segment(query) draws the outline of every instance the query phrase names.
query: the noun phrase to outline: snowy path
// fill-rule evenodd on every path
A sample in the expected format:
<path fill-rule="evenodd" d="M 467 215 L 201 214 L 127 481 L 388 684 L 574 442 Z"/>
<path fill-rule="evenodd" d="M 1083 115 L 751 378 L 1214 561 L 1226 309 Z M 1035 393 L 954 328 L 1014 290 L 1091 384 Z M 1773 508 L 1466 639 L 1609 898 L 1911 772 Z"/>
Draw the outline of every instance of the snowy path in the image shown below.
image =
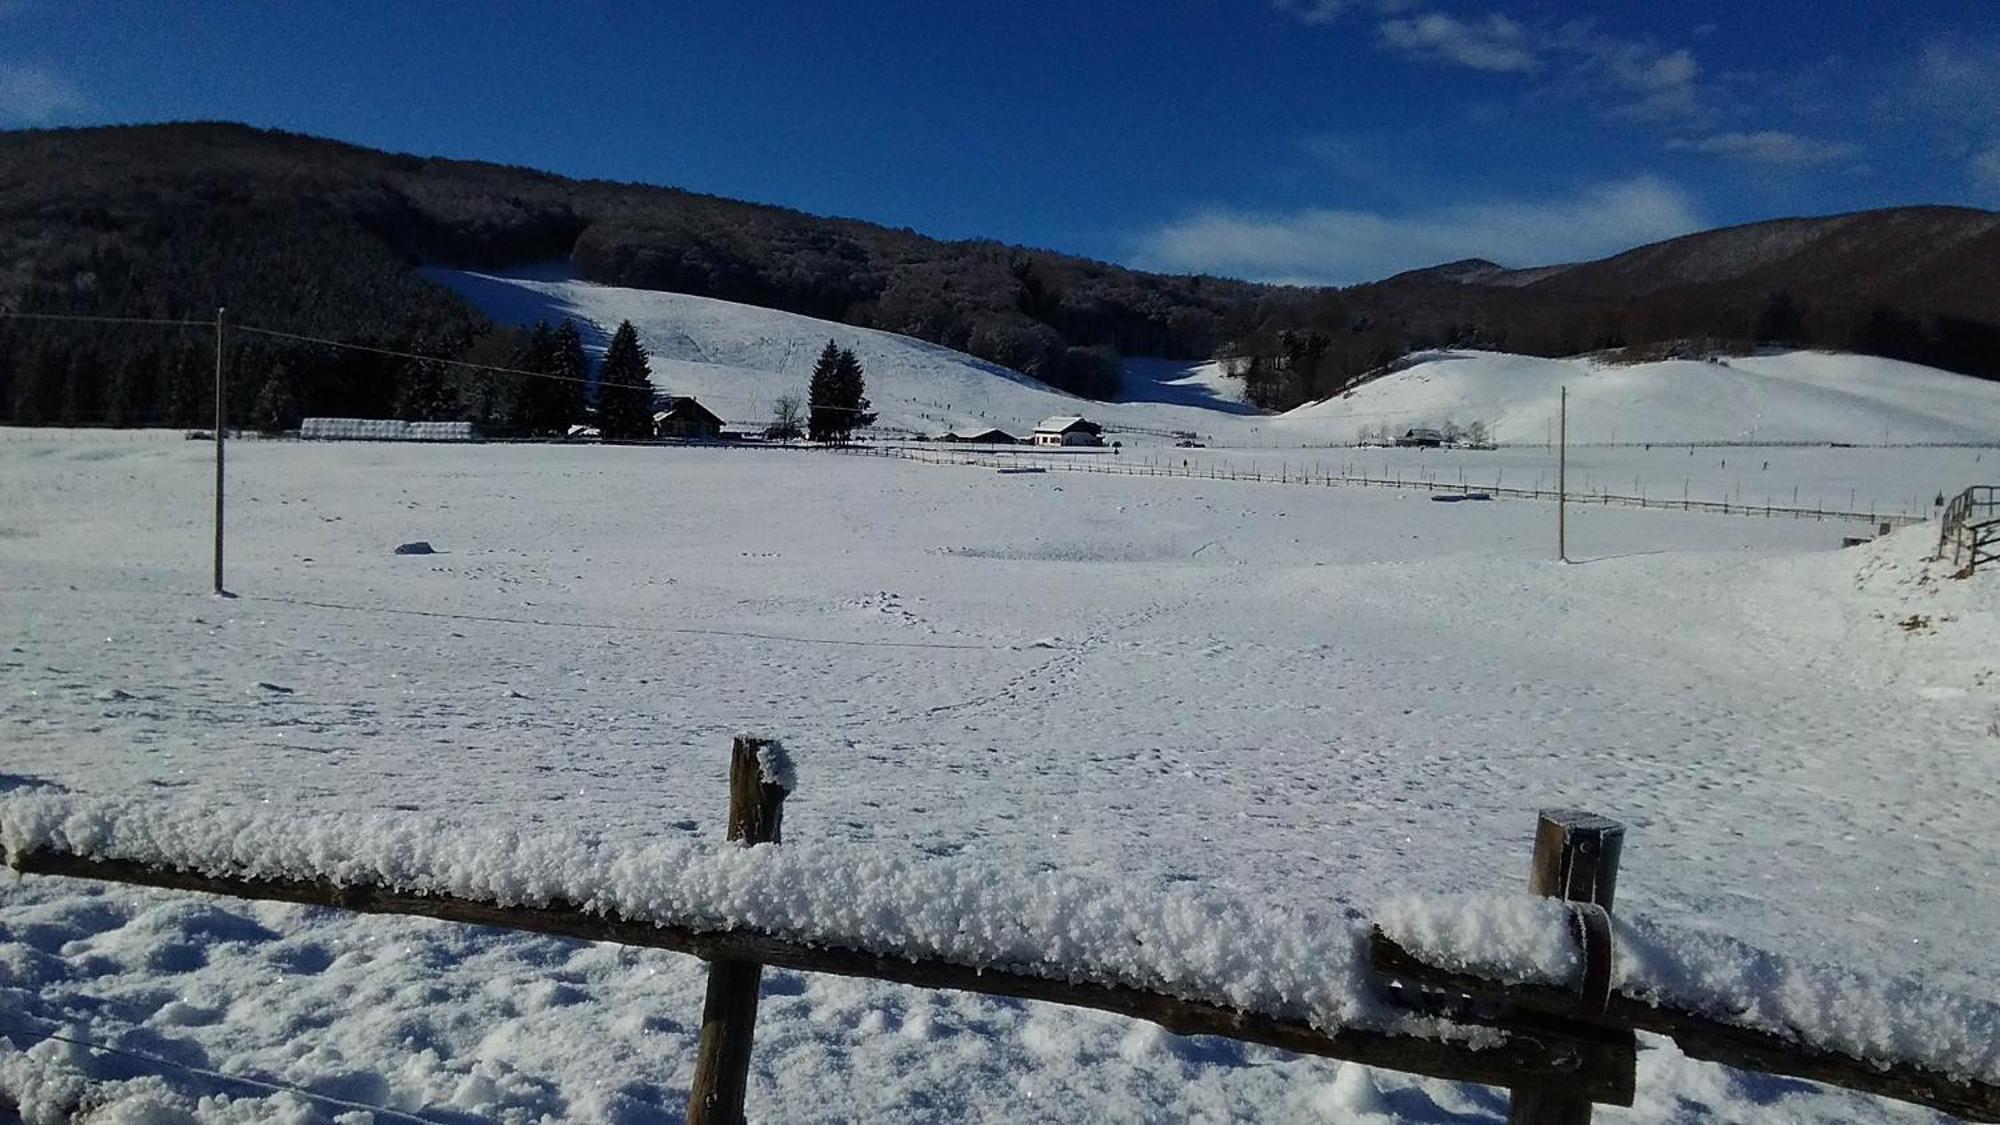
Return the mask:
<path fill-rule="evenodd" d="M 1936 986 L 1993 998 L 2000 903 L 1962 895 L 1995 871 L 1993 746 L 1995 598 L 1912 586 L 1910 538 L 1834 553 L 1834 526 L 1593 508 L 1572 517 L 1573 551 L 1607 561 L 1566 568 L 1546 561 L 1545 504 L 1436 505 L 1415 494 L 1053 474 L 1027 477 L 870 459 L 703 450 L 239 444 L 232 457 L 232 602 L 205 597 L 204 451 L 179 443 L 0 444 L 0 785 L 36 778 L 86 792 L 440 813 L 468 824 L 592 829 L 611 839 L 719 838 L 728 735 L 747 727 L 784 735 L 801 763 L 787 837 L 871 843 L 1163 886 L 1190 881 L 1316 909 L 1365 908 L 1401 891 L 1483 891 L 1520 884 L 1535 806 L 1580 803 L 1631 825 L 1621 902 L 1795 955 L 1916 972 Z M 0 893 L 0 1013 L 143 1025 L 142 1043 L 353 1089 L 356 1100 L 609 1121 L 675 1115 L 702 978 L 688 960 L 433 926 L 35 882 Z M 1057 1092 L 1107 1119 L 1338 1116 L 1369 1105 L 1429 1119 L 1491 1120 L 1490 1097 L 1034 1006 L 780 974 L 760 1031 L 753 1110 L 793 1119 L 866 1106 L 887 1117 L 1038 1116 L 1038 1097 Z M 1649 1050 L 1636 1120 L 1658 1120 L 1780 1095 L 1809 1120 L 1899 1113 L 1801 1086 L 1744 1081 Z M 397 558 L 390 547 L 420 537 L 445 553 Z M 623 1092 L 599 1074 L 644 1074 Z"/>

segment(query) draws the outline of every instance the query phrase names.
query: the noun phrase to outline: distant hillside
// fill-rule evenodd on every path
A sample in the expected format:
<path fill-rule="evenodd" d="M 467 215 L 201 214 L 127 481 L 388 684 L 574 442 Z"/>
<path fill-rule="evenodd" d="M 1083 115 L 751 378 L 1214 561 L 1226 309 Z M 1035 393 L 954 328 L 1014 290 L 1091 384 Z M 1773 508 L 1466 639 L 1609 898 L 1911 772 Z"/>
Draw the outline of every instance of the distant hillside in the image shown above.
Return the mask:
<path fill-rule="evenodd" d="M 225 124 L 192 124 L 0 133 L 0 309 L 206 318 L 221 304 L 246 322 L 445 355 L 461 354 L 490 328 L 475 309 L 418 276 L 417 265 L 504 267 L 560 260 L 591 281 L 723 298 L 918 336 L 1085 394 L 1116 393 L 1116 353 L 1205 357 L 1238 329 L 1228 322 L 1268 289 L 1243 283 L 1148 274 L 1069 256 L 987 242 L 941 242 L 912 232 L 651 186 L 573 180 L 524 169 L 383 153 L 333 141 Z M 198 339 L 14 327 L 0 337 L 0 416 L 25 421 L 194 420 Z M 292 351 L 282 357 L 306 410 L 377 414 L 392 408 L 399 372 L 390 364 Z"/>
<path fill-rule="evenodd" d="M 1883 355 L 2000 378 L 2000 215 L 1937 206 L 1770 222 L 1688 236 L 1596 262 L 1518 270 L 1470 259 L 1342 290 L 1275 287 L 1201 277 L 1171 277 L 989 241 L 943 242 L 912 232 L 660 187 L 575 180 L 521 168 L 380 152 L 327 140 L 220 123 L 0 132 L 0 310 L 207 319 L 222 305 L 240 322 L 445 357 L 512 363 L 524 344 L 459 296 L 424 279 L 422 266 L 512 270 L 554 262 L 584 281 L 729 300 L 927 340 L 1095 400 L 1119 396 L 1120 355 L 1226 359 L 1251 402 L 1275 410 L 1329 397 L 1401 355 L 1426 348 L 1471 347 L 1547 356 L 1682 339 L 1793 344 Z M 210 332 L 0 322 L 0 421 L 23 423 L 193 424 L 209 411 Z M 363 415 L 457 412 L 424 364 L 232 336 L 231 413 L 247 421 L 261 399 L 280 412 Z"/>
<path fill-rule="evenodd" d="M 1552 359 L 1467 350 L 1450 350 L 1408 356 L 1402 369 L 1332 399 L 1303 406 L 1266 421 L 1270 429 L 1306 441 L 1353 441 L 1365 431 L 1393 435 L 1409 427 L 1480 423 L 1493 440 L 1506 444 L 1540 444 L 1549 440 L 1562 388 L 1568 387 L 1569 436 L 1573 442 L 1830 442 L 1858 444 L 2000 443 L 2000 384 L 1893 360 L 1836 353 L 1771 350 L 1709 361 L 1675 360 L 1627 363 L 1596 357 Z"/>
<path fill-rule="evenodd" d="M 1202 385 L 1207 366 L 1189 360 L 1133 362 L 1121 402 L 1084 401 L 1008 369 L 915 338 L 717 299 L 599 284 L 551 275 L 519 276 L 437 269 L 425 273 L 504 325 L 572 320 L 580 326 L 587 349 L 600 351 L 619 322 L 632 322 L 648 352 L 655 385 L 664 392 L 693 396 L 729 423 L 758 426 L 768 423 L 777 397 L 803 395 L 819 351 L 829 339 L 855 352 L 866 373 L 867 393 L 880 428 L 927 435 L 998 427 L 1023 437 L 1048 416 L 1082 414 L 1115 429 L 1114 439 L 1142 445 L 1176 429 L 1194 431 L 1226 441 L 1240 440 L 1264 417 Z"/>
<path fill-rule="evenodd" d="M 1511 271 L 1481 260 L 1450 263 L 1335 292 L 1299 293 L 1237 343 L 1238 367 L 1254 375 L 1251 396 L 1279 410 L 1338 393 L 1399 355 L 1431 347 L 1470 347 L 1552 357 L 1665 341 L 1707 341 L 1738 350 L 1749 344 L 1797 345 L 1881 355 L 1989 378 L 2000 378 L 2000 214 L 1963 208 L 1921 207 L 1759 223 L 1684 236 L 1592 262 Z"/>

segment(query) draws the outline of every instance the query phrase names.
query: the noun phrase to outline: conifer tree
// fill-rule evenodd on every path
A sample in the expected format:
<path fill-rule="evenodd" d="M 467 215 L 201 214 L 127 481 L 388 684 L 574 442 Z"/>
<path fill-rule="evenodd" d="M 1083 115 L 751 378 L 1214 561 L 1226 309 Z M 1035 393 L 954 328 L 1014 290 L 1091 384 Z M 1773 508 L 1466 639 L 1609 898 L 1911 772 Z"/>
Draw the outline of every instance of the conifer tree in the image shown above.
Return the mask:
<path fill-rule="evenodd" d="M 267 434 L 279 434 L 290 428 L 296 422 L 297 408 L 291 388 L 291 377 L 285 365 L 281 361 L 274 364 L 259 391 L 252 410 L 252 425 L 260 432 Z"/>
<path fill-rule="evenodd" d="M 634 440 L 652 437 L 653 388 L 646 354 L 631 323 L 627 321 L 621 324 L 612 339 L 600 370 L 598 384 L 598 424 L 601 436 L 604 440 Z"/>
<path fill-rule="evenodd" d="M 552 380 L 533 377 L 554 373 L 554 337 L 546 321 L 537 321 L 512 355 L 509 365 L 523 372 L 534 373 L 507 377 L 516 384 L 509 424 L 512 431 L 529 436 L 547 436 L 553 433 L 566 433 L 568 425 L 566 418 L 557 423 L 554 417 L 559 411 L 557 384 Z"/>
<path fill-rule="evenodd" d="M 550 383 L 555 393 L 549 418 L 553 434 L 560 436 L 567 434 L 569 427 L 584 420 L 590 373 L 589 364 L 580 334 L 574 322 L 566 318 L 554 333 L 551 372 L 560 378 Z"/>
<path fill-rule="evenodd" d="M 440 421 L 455 420 L 458 412 L 458 395 L 446 376 L 444 365 L 435 360 L 421 359 L 408 362 L 399 381 L 394 412 L 398 418 L 407 421 Z"/>
<path fill-rule="evenodd" d="M 845 433 L 840 428 L 839 393 L 837 381 L 841 352 L 834 340 L 829 339 L 815 365 L 809 385 L 808 398 L 808 436 L 812 441 L 821 442 L 838 440 Z"/>
<path fill-rule="evenodd" d="M 841 427 L 843 441 L 852 431 L 873 425 L 877 416 L 869 411 L 870 404 L 865 395 L 865 379 L 863 370 L 852 349 L 841 349 L 836 368 L 837 403 L 844 416 Z"/>

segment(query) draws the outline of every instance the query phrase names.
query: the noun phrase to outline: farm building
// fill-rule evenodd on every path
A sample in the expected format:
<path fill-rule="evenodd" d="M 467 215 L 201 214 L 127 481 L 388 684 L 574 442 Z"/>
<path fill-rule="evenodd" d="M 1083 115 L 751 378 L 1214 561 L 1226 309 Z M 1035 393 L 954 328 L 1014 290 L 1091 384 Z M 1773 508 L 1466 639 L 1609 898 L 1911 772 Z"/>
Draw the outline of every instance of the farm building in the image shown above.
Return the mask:
<path fill-rule="evenodd" d="M 986 444 L 1016 444 L 1019 440 L 1006 431 L 998 428 L 974 429 L 969 428 L 947 432 L 936 439 L 943 442 Z"/>
<path fill-rule="evenodd" d="M 668 396 L 666 409 L 654 414 L 655 433 L 657 437 L 684 440 L 719 440 L 724 422 L 689 396 Z"/>
<path fill-rule="evenodd" d="M 1038 446 L 1102 446 L 1102 427 L 1081 417 L 1073 416 L 1050 417 L 1036 426 L 1031 443 Z"/>
<path fill-rule="evenodd" d="M 1421 427 L 1407 429 L 1403 434 L 1396 438 L 1394 444 L 1400 447 L 1436 448 L 1444 446 L 1445 440 L 1443 434 L 1437 429 Z"/>
<path fill-rule="evenodd" d="M 465 442 L 478 441 L 478 433 L 471 422 L 409 422 L 393 419 L 307 418 L 302 421 L 299 433 L 302 440 Z"/>

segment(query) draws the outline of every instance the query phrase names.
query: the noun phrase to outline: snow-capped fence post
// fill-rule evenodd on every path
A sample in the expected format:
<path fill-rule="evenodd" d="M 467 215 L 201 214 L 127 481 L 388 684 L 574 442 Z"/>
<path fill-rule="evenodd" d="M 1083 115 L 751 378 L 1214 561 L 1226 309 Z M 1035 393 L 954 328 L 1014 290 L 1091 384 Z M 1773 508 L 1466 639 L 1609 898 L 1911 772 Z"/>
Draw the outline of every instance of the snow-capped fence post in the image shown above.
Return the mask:
<path fill-rule="evenodd" d="M 744 1120 L 744 1104 L 761 982 L 761 962 L 717 957 L 710 964 L 694 1078 L 691 1085 L 687 1114 L 688 1125 L 736 1125 Z M 744 847 L 780 843 L 783 802 L 792 784 L 788 762 L 779 742 L 739 735 L 732 745 L 727 839 Z"/>
<path fill-rule="evenodd" d="M 1609 998 L 1612 951 L 1608 916 L 1613 900 L 1624 834 L 1623 825 L 1592 813 L 1571 809 L 1544 809 L 1539 813 L 1529 877 L 1530 893 L 1580 904 L 1575 910 L 1584 963 L 1583 1004 L 1589 1009 L 1601 1013 Z M 1593 1107 L 1591 1099 L 1540 1089 L 1511 1089 L 1509 1125 L 1589 1125 Z"/>

